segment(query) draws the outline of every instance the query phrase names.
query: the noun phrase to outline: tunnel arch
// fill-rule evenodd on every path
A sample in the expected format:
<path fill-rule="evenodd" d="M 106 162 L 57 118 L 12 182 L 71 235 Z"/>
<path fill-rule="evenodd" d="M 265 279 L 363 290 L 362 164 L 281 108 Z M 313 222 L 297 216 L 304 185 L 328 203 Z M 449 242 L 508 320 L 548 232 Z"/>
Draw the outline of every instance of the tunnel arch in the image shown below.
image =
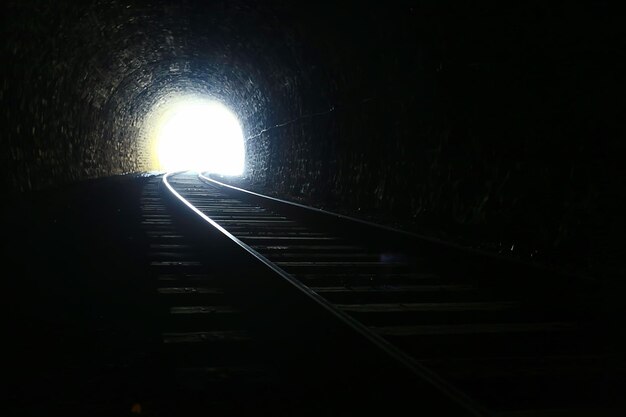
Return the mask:
<path fill-rule="evenodd" d="M 13 65 L 4 68 L 4 80 L 0 100 L 6 104 L 5 125 L 12 128 L 3 136 L 11 157 L 10 164 L 4 164 L 3 181 L 15 191 L 45 188 L 81 179 L 146 170 L 151 167 L 142 128 L 145 118 L 154 106 L 178 93 L 210 95 L 230 108 L 239 116 L 246 137 L 250 137 L 278 122 L 292 117 L 299 109 L 300 94 L 296 89 L 283 94 L 280 79 L 293 76 L 297 69 L 290 66 L 291 58 L 266 47 L 287 34 L 277 25 L 260 27 L 255 22 L 260 13 L 273 18 L 272 10 L 243 0 L 208 6 L 191 1 L 178 3 L 160 0 L 146 2 L 133 0 L 84 2 L 77 4 L 70 0 L 62 0 L 53 4 L 18 2 L 8 4 L 8 14 L 18 16 L 15 26 L 9 25 L 3 54 Z M 238 21 L 249 23 L 255 32 L 232 33 L 233 12 Z M 254 169 L 255 159 L 245 164 Z"/>

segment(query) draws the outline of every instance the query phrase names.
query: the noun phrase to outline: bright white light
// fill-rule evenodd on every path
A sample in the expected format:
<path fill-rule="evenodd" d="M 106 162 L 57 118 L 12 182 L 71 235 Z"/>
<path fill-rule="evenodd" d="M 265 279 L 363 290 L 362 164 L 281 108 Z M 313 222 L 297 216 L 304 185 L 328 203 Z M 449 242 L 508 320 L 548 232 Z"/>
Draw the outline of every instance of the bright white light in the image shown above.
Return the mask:
<path fill-rule="evenodd" d="M 178 101 L 170 107 L 164 110 L 157 126 L 156 135 L 156 150 L 160 169 L 168 171 L 187 170 L 204 171 L 226 175 L 239 175 L 243 173 L 245 155 L 243 133 L 236 116 L 221 103 L 204 99 L 194 98 Z"/>

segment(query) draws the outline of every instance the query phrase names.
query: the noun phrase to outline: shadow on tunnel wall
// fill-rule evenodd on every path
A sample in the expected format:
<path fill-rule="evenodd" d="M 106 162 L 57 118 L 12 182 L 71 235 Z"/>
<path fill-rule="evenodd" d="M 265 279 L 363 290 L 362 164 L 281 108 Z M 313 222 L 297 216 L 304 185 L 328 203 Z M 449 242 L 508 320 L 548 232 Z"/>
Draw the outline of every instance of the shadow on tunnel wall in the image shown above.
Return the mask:
<path fill-rule="evenodd" d="M 324 58 L 324 82 L 310 82 L 331 98 L 328 105 L 317 104 L 310 112 L 271 128 L 251 141 L 253 160 L 247 182 L 265 192 L 472 246 L 537 262 L 556 264 L 581 272 L 624 273 L 622 244 L 625 179 L 618 155 L 624 155 L 624 128 L 617 115 L 624 102 L 617 86 L 623 87 L 620 42 L 616 23 L 604 5 L 548 5 L 538 2 L 510 5 L 463 6 L 449 3 L 424 2 L 349 11 L 316 39 L 330 55 Z M 310 70 L 302 78 L 317 74 Z M 323 20 L 324 10 L 315 17 Z"/>

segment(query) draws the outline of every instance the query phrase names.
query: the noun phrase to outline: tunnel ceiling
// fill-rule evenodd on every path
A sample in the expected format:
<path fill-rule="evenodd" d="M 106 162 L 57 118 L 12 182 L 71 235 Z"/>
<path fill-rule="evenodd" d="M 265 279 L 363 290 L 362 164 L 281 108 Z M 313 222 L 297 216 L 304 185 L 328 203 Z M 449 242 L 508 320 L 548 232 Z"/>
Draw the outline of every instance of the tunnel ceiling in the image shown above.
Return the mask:
<path fill-rule="evenodd" d="M 601 1 L 590 5 L 551 5 L 536 1 L 505 5 L 494 1 L 474 5 L 437 1 L 338 2 L 154 0 L 118 0 L 82 1 L 8 0 L 3 6 L 2 86 L 2 179 L 12 192 L 44 189 L 83 179 L 150 169 L 144 122 L 149 111 L 177 93 L 194 92 L 210 95 L 230 106 L 241 119 L 246 139 L 248 181 L 259 189 L 336 210 L 439 227 L 504 245 L 559 248 L 588 253 L 592 241 L 609 242 L 620 227 L 624 183 L 617 155 L 624 154 L 621 92 L 625 44 L 619 20 Z"/>

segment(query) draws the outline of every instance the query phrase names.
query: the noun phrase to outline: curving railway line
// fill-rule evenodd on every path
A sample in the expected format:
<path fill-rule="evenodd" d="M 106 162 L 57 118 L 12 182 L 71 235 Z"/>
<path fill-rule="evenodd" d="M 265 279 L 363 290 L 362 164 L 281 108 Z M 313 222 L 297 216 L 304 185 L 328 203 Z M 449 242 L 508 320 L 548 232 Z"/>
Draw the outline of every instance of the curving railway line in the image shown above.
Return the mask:
<path fill-rule="evenodd" d="M 619 415 L 624 407 L 622 390 L 626 368 L 620 354 L 608 343 L 596 286 L 585 279 L 468 250 L 393 229 L 246 191 L 194 173 L 183 172 L 152 179 L 142 197 L 143 229 L 150 242 L 150 272 L 158 292 L 163 354 L 170 366 L 178 409 L 205 407 L 231 414 L 270 409 L 273 415 L 342 415 L 402 413 L 407 410 L 424 415 L 567 416 Z"/>

